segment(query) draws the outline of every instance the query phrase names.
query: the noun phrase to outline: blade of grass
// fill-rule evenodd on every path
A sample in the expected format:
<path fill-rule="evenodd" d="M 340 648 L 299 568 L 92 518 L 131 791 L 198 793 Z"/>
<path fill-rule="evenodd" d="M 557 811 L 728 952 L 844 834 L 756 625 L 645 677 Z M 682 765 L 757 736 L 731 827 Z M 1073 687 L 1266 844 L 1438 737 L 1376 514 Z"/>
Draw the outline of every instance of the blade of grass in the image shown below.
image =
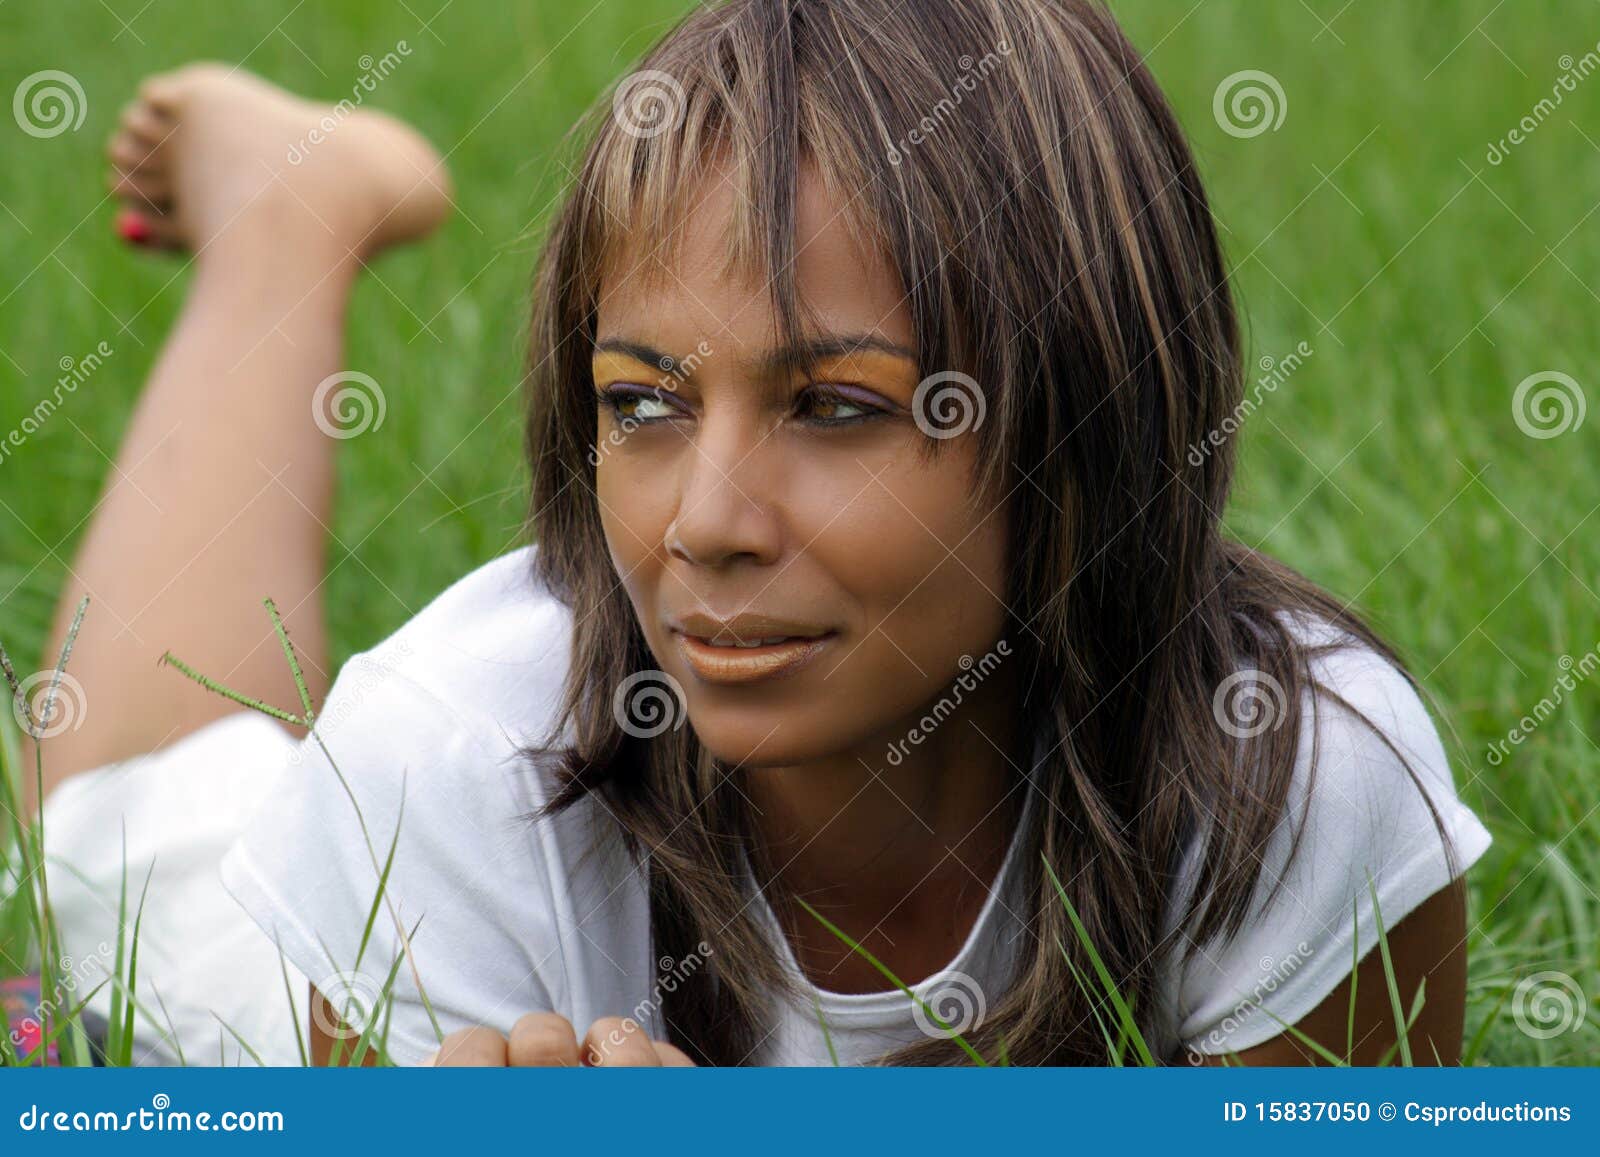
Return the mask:
<path fill-rule="evenodd" d="M 797 900 L 799 904 L 828 931 L 864 959 L 911 1000 L 943 1030 L 951 1033 L 949 1038 L 961 1048 L 973 1062 L 981 1067 L 988 1067 L 987 1063 L 981 1056 L 961 1035 L 954 1033 L 942 1019 L 873 954 L 823 916 L 804 900 Z"/>
<path fill-rule="evenodd" d="M 287 960 L 275 938 L 275 945 L 278 950 L 279 962 L 299 1056 L 302 1067 L 310 1067 L 310 1061 L 298 1014 L 298 997 L 293 991 L 287 968 Z"/>
<path fill-rule="evenodd" d="M 1513 985 L 1508 984 L 1503 987 L 1499 998 L 1474 1035 L 1461 1059 L 1461 1065 L 1468 1067 L 1475 1065 L 1486 1045 L 1490 1032 L 1498 1020 L 1501 1012 L 1514 991 Z"/>
<path fill-rule="evenodd" d="M 833 1067 L 840 1067 L 840 1062 L 820 1001 L 813 995 L 812 1002 L 828 1053 Z"/>
<path fill-rule="evenodd" d="M 260 1067 L 266 1068 L 265 1063 L 258 1052 L 250 1046 L 248 1042 L 225 1020 L 213 1011 L 212 1015 L 219 1023 L 235 1040 L 240 1046 L 256 1063 Z"/>
<path fill-rule="evenodd" d="M 1133 1015 L 1088 933 L 1054 869 L 1047 859 L 1041 856 L 1047 872 L 1098 977 L 1120 1018 L 1144 1066 L 1155 1067 L 1156 1063 L 1138 1027 Z"/>
<path fill-rule="evenodd" d="M 1368 873 L 1368 887 L 1373 906 L 1379 946 L 1392 1010 L 1397 1028 L 1399 1051 L 1403 1067 L 1413 1067 L 1413 1061 L 1409 1039 L 1409 1027 L 1403 1009 L 1380 906 L 1374 882 Z"/>

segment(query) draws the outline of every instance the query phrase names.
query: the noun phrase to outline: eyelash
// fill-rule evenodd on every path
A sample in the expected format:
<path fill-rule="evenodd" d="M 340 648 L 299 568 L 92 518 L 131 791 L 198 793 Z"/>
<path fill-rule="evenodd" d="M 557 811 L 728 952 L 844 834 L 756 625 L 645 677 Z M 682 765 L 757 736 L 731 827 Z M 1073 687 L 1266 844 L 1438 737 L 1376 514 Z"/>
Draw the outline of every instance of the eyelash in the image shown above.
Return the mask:
<path fill-rule="evenodd" d="M 858 414 L 841 418 L 800 418 L 805 424 L 820 428 L 833 428 L 855 425 L 887 416 L 888 411 L 837 390 L 821 385 L 812 385 L 802 390 L 796 399 L 797 408 L 804 402 L 820 402 L 847 406 L 863 411 Z M 600 404 L 606 406 L 618 421 L 630 420 L 644 426 L 674 419 L 665 416 L 643 418 L 623 413 L 623 407 L 631 402 L 663 400 L 662 392 L 625 383 L 618 383 L 599 391 L 597 397 Z"/>

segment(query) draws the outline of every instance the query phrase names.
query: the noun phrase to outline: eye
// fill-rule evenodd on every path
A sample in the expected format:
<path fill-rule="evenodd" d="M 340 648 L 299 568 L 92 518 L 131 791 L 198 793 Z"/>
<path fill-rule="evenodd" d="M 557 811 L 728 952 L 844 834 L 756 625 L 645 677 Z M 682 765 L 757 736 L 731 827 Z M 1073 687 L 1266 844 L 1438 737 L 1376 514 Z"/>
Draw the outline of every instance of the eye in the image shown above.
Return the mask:
<path fill-rule="evenodd" d="M 639 422 L 650 422 L 678 417 L 682 412 L 680 407 L 666 398 L 660 390 L 630 383 L 616 383 L 599 392 L 599 402 L 609 407 L 618 418 Z"/>
<path fill-rule="evenodd" d="M 866 394 L 853 388 L 834 385 L 812 385 L 803 390 L 796 400 L 795 414 L 800 420 L 824 426 L 833 425 L 846 425 L 883 415 L 885 410 L 857 393 Z"/>

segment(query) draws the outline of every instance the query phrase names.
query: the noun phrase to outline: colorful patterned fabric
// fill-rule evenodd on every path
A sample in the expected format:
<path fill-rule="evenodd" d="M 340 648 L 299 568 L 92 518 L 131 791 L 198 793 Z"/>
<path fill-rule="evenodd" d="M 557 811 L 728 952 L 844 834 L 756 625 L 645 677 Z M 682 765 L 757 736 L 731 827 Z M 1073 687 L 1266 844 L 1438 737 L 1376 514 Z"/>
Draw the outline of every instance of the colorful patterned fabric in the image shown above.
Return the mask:
<path fill-rule="evenodd" d="M 26 1062 L 32 1065 L 54 1066 L 60 1063 L 57 1045 L 53 1042 L 40 1053 L 40 1047 L 44 1040 L 45 1030 L 39 1011 L 43 1005 L 40 979 L 37 975 L 0 979 L 0 1009 L 3 1013 L 12 1050 L 19 1059 L 28 1058 Z"/>

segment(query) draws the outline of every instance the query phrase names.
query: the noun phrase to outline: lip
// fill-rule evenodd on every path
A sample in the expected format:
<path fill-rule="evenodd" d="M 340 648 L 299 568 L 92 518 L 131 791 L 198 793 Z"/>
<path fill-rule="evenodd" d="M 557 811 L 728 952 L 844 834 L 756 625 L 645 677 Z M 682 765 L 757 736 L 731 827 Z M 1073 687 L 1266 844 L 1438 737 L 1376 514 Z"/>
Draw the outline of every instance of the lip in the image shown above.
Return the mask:
<path fill-rule="evenodd" d="M 693 613 L 671 624 L 675 641 L 686 663 L 702 681 L 717 685 L 742 685 L 790 676 L 815 659 L 835 633 L 815 625 L 751 614 L 726 619 Z M 758 645 L 732 645 L 749 641 Z"/>

